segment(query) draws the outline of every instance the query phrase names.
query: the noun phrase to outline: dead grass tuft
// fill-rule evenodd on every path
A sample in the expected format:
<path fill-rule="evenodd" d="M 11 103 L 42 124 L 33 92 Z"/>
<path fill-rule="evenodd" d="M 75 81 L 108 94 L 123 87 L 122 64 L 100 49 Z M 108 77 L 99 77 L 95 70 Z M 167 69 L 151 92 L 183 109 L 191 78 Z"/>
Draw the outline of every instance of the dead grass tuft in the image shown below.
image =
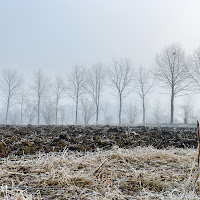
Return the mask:
<path fill-rule="evenodd" d="M 112 150 L 106 151 L 87 152 L 83 153 L 77 152 L 65 151 L 61 153 L 38 154 L 37 156 L 24 156 L 20 158 L 15 156 L 6 158 L 1 160 L 0 171 L 0 186 L 1 184 L 0 193 L 2 198 L 15 199 L 106 199 L 182 199 L 185 192 L 185 199 L 198 199 L 199 182 L 194 192 L 193 189 L 195 178 L 191 178 L 190 182 L 188 183 L 189 176 L 195 176 L 197 167 L 196 151 L 193 149 L 173 149 L 159 150 L 151 147 L 128 149 L 122 149 L 115 146 Z M 188 184 L 187 191 L 186 191 L 186 184 Z M 192 163 L 195 163 L 192 169 Z"/>

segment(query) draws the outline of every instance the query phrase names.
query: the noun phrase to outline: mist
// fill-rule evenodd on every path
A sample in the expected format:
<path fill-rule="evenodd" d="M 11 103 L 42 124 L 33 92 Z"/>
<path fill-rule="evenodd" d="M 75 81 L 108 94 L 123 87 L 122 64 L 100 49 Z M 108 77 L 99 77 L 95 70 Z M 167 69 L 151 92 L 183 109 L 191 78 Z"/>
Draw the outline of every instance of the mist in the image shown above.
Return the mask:
<path fill-rule="evenodd" d="M 58 2 L 46 0 L 41 2 L 40 0 L 32 1 L 19 0 L 8 2 L 4 1 L 0 2 L 0 25 L 1 29 L 0 36 L 0 64 L 1 76 L 3 73 L 3 69 L 9 69 L 16 70 L 23 78 L 23 84 L 28 91 L 33 85 L 34 70 L 41 69 L 44 73 L 52 82 L 57 74 L 62 74 L 64 80 L 70 74 L 75 65 L 83 65 L 86 69 L 100 62 L 107 68 L 112 65 L 112 59 L 118 60 L 126 58 L 130 59 L 135 70 L 142 66 L 153 71 L 155 64 L 155 57 L 166 46 L 172 44 L 180 44 L 183 48 L 187 56 L 193 55 L 194 50 L 198 48 L 200 39 L 200 28 L 198 20 L 200 18 L 200 14 L 198 9 L 200 5 L 199 1 L 193 0 L 189 2 L 185 0 L 169 1 L 160 1 L 156 0 L 150 1 L 145 0 L 139 1 L 123 0 L 116 0 L 95 2 L 90 0 L 82 1 L 66 1 L 62 0 Z M 158 82 L 147 99 L 147 121 L 153 122 L 154 103 L 159 104 L 163 111 L 168 116 L 170 113 L 170 98 L 160 86 Z M 110 110 L 108 115 L 109 121 L 113 123 L 117 123 L 118 103 L 112 93 L 110 88 L 106 86 L 107 89 L 102 96 L 102 104 L 108 102 Z M 194 99 L 198 98 L 198 92 L 190 92 L 190 96 L 179 96 L 175 99 L 176 109 L 176 121 L 179 123 L 183 122 L 181 111 L 181 107 L 187 99 L 192 99 L 194 109 L 198 114 L 198 102 Z M 131 99 L 137 105 L 139 114 L 135 123 L 142 123 L 141 102 L 133 82 L 132 87 L 133 91 L 127 98 L 124 103 L 123 118 L 127 118 L 125 112 L 125 107 Z M 75 106 L 72 99 L 65 93 L 61 105 L 67 106 L 68 114 L 68 123 L 72 123 L 75 115 L 71 113 Z M 0 102 L 2 110 L 1 124 L 5 122 L 5 105 L 3 101 Z M 18 112 L 19 106 L 15 103 L 14 107 L 10 108 L 10 112 Z M 101 123 L 106 123 L 103 119 L 103 108 L 100 112 Z M 90 123 L 95 123 L 95 116 L 90 118 Z M 167 117 L 166 123 L 170 121 Z"/>

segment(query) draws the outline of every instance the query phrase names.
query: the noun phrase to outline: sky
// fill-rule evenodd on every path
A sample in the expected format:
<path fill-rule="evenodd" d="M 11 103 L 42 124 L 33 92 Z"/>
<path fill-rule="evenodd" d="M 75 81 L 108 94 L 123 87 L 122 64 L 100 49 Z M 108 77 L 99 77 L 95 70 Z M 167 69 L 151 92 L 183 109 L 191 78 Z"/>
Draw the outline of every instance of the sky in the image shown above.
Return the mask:
<path fill-rule="evenodd" d="M 22 73 L 30 75 L 34 69 L 41 68 L 52 74 L 59 72 L 62 73 L 69 71 L 76 64 L 90 65 L 100 61 L 108 63 L 113 58 L 129 57 L 137 65 L 141 64 L 151 68 L 156 54 L 166 45 L 172 43 L 180 43 L 187 52 L 192 52 L 200 43 L 200 1 L 198 0 L 106 0 L 22 0 L 0 0 L 0 69 L 9 67 L 18 69 Z"/>
<path fill-rule="evenodd" d="M 63 75 L 70 71 L 75 64 L 89 66 L 100 61 L 108 65 L 113 58 L 123 58 L 128 56 L 136 66 L 142 65 L 151 68 L 153 67 L 155 56 L 157 52 L 161 51 L 164 46 L 173 43 L 179 43 L 186 51 L 189 54 L 200 45 L 200 0 L 94 0 L 0 0 L 0 74 L 3 68 L 13 68 L 18 70 L 23 76 L 30 86 L 34 70 L 40 68 L 45 72 L 52 77 L 59 73 Z"/>

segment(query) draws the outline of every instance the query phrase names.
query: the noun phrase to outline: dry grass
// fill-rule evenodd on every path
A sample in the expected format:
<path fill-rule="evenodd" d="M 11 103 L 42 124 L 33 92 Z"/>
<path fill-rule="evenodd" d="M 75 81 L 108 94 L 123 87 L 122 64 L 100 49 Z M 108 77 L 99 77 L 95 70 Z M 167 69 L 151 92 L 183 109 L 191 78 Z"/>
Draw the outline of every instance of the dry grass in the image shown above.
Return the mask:
<path fill-rule="evenodd" d="M 0 199 L 18 200 L 25 199 L 79 199 L 83 200 L 90 199 L 157 199 L 187 199 L 200 199 L 200 185 L 198 181 L 194 188 L 195 178 L 197 174 L 197 159 L 196 150 L 192 149 L 176 149 L 158 150 L 151 147 L 146 148 L 122 149 L 116 147 L 111 150 L 107 151 L 86 152 L 84 153 L 65 151 L 61 153 L 40 154 L 36 156 L 28 156 L 18 157 L 14 156 L 1 160 L 0 167 Z"/>

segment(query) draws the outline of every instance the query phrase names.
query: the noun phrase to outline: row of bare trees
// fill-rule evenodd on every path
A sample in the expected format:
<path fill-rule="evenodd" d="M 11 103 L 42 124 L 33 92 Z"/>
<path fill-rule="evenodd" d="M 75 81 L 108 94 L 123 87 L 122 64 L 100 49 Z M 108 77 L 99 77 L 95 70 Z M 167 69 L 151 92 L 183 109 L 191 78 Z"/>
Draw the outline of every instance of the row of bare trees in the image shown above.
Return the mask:
<path fill-rule="evenodd" d="M 124 101 L 133 91 L 138 94 L 141 101 L 143 124 L 146 124 L 146 101 L 155 86 L 155 82 L 159 80 L 160 85 L 166 93 L 170 95 L 170 124 L 174 123 L 175 98 L 180 95 L 187 95 L 200 89 L 200 48 L 194 51 L 192 55 L 187 56 L 183 48 L 178 44 L 172 44 L 165 47 L 156 55 L 154 64 L 152 68 L 135 67 L 129 59 L 113 59 L 112 63 L 106 66 L 100 62 L 88 68 L 78 65 L 74 66 L 71 72 L 64 77 L 58 75 L 52 80 L 40 69 L 34 71 L 32 84 L 25 88 L 23 79 L 16 70 L 6 69 L 2 70 L 2 76 L 0 86 L 1 96 L 3 100 L 5 108 L 5 123 L 8 123 L 10 108 L 16 104 L 20 105 L 20 123 L 23 124 L 23 116 L 25 112 L 31 124 L 34 116 L 37 115 L 37 124 L 41 124 L 41 115 L 46 124 L 54 123 L 58 125 L 58 116 L 64 124 L 66 110 L 63 106 L 69 98 L 74 102 L 75 106 L 74 124 L 78 124 L 79 111 L 81 106 L 83 123 L 88 124 L 91 118 L 95 115 L 96 124 L 99 124 L 99 117 L 101 109 L 102 98 L 106 96 L 110 93 L 118 100 L 118 123 L 122 125 L 122 112 L 124 112 L 130 124 L 134 124 L 136 118 L 139 113 L 138 107 L 133 103 L 134 99 L 131 100 L 129 104 L 124 107 Z M 157 122 L 158 118 L 158 111 L 155 110 L 154 115 Z M 190 109 L 184 106 L 185 116 Z M 188 119 L 185 117 L 185 123 Z"/>
<path fill-rule="evenodd" d="M 62 99 L 66 97 L 71 97 L 75 104 L 75 124 L 78 124 L 78 113 L 80 104 L 81 104 L 84 123 L 87 124 L 93 115 L 96 115 L 96 124 L 99 124 L 99 116 L 101 105 L 101 99 L 105 92 L 105 87 L 111 86 L 112 92 L 119 102 L 119 110 L 118 114 L 119 124 L 121 124 L 123 99 L 124 100 L 133 90 L 134 70 L 133 65 L 128 59 L 122 59 L 118 60 L 113 60 L 112 66 L 107 69 L 100 62 L 87 69 L 85 67 L 76 65 L 70 73 L 64 78 L 59 75 L 57 75 L 53 81 L 40 70 L 35 71 L 33 75 L 33 82 L 26 92 L 25 90 L 22 77 L 14 70 L 6 69 L 3 71 L 2 94 L 5 98 L 6 110 L 6 117 L 5 122 L 7 125 L 8 119 L 9 108 L 16 103 L 16 98 L 20 102 L 21 118 L 21 124 L 22 121 L 24 101 L 28 99 L 28 103 L 26 103 L 26 111 L 28 114 L 30 124 L 35 113 L 37 114 L 37 124 L 41 124 L 41 113 L 46 123 L 51 123 L 52 119 L 55 115 L 55 124 L 58 124 L 58 112 Z M 138 82 L 144 80 L 146 71 L 142 68 L 140 68 L 139 76 L 135 79 L 138 83 L 136 86 L 139 94 L 141 93 L 143 100 L 146 95 L 146 83 L 140 83 Z"/>

